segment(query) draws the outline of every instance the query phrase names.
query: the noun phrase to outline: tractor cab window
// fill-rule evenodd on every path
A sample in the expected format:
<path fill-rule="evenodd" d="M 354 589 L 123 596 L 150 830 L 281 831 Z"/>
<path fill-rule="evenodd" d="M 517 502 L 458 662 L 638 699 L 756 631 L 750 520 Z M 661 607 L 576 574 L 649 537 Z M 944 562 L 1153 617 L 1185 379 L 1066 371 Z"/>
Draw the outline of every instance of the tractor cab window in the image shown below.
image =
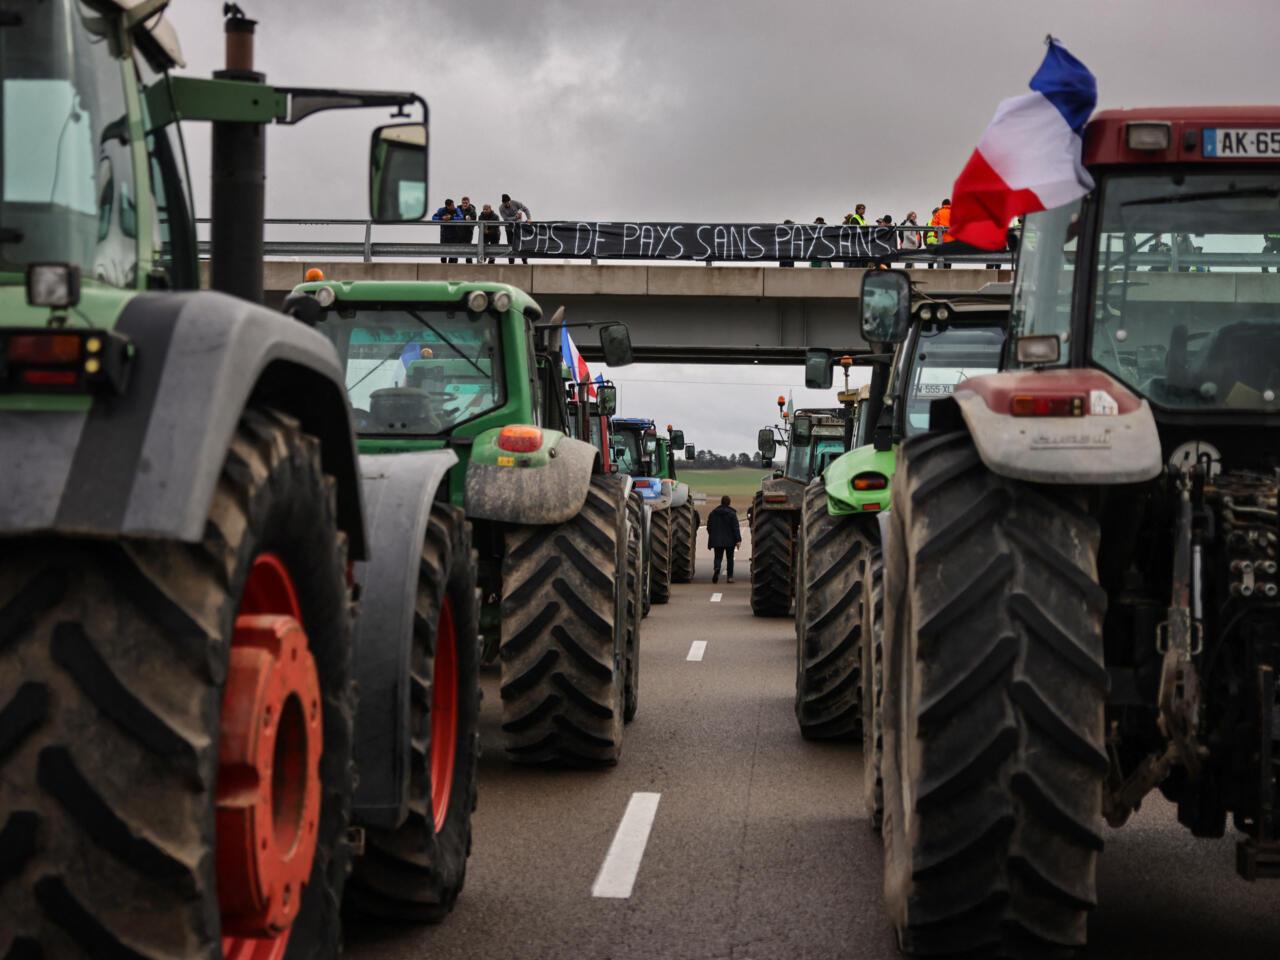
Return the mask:
<path fill-rule="evenodd" d="M 811 446 L 801 446 L 793 442 L 788 445 L 786 462 L 784 468 L 784 475 L 789 478 L 804 481 L 808 479 L 808 471 L 811 453 Z"/>
<path fill-rule="evenodd" d="M 641 458 L 639 443 L 639 434 L 634 431 L 623 428 L 616 428 L 611 434 L 611 442 L 613 446 L 613 461 L 618 464 L 619 472 L 630 475 L 637 475 Z"/>
<path fill-rule="evenodd" d="M 505 403 L 498 320 L 489 313 L 475 314 L 463 308 L 442 310 L 437 303 L 416 309 L 395 308 L 331 311 L 317 327 L 332 340 L 345 367 L 346 388 L 355 414 L 358 433 L 371 435 L 440 435 Z"/>
<path fill-rule="evenodd" d="M 957 384 L 969 378 L 993 373 L 998 370 L 1005 337 L 1003 329 L 995 327 L 925 325 L 921 327 L 913 343 L 913 352 L 906 372 L 907 380 L 904 391 L 905 407 L 903 414 L 904 434 L 909 437 L 928 430 L 931 402 L 950 396 Z"/>
<path fill-rule="evenodd" d="M 52 0 L 46 3 L 23 4 L 17 23 L 0 29 L 0 78 L 3 84 L 3 202 L 0 206 L 0 270 L 20 272 L 31 262 L 58 262 L 78 265 L 85 279 L 125 288 L 136 283 L 138 214 L 125 94 L 125 64 L 113 49 L 114 21 L 73 0 Z"/>
<path fill-rule="evenodd" d="M 843 455 L 845 451 L 843 437 L 835 438 L 815 437 L 812 447 L 812 476 L 819 476 L 831 462 Z"/>
<path fill-rule="evenodd" d="M 1185 409 L 1280 410 L 1280 173 L 1208 170 L 1201 172 L 1110 176 L 1103 185 L 1091 318 L 1092 361 L 1160 406 Z"/>
<path fill-rule="evenodd" d="M 1018 262 L 1011 306 L 1012 337 L 1055 334 L 1062 340 L 1061 363 L 1067 363 L 1069 351 L 1072 291 L 1081 201 L 1028 215 L 1025 219 L 1019 245 Z"/>

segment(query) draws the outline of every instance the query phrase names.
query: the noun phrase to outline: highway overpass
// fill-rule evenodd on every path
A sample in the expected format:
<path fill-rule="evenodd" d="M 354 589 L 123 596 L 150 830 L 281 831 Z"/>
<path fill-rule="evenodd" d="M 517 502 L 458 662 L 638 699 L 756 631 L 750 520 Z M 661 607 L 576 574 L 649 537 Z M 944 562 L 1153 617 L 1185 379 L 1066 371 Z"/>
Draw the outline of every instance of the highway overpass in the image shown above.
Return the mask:
<path fill-rule="evenodd" d="M 329 278 L 355 280 L 493 280 L 510 283 L 533 294 L 548 316 L 562 304 L 573 322 L 620 320 L 628 323 L 639 361 L 795 363 L 809 345 L 847 351 L 866 349 L 858 331 L 858 298 L 863 269 L 720 265 L 614 264 L 444 264 L 400 260 L 381 262 L 297 260 L 266 260 L 264 279 L 266 301 L 274 305 L 315 266 Z M 1011 280 L 1010 269 L 960 269 L 910 270 L 911 278 L 929 292 L 972 292 L 989 282 Z M 594 359 L 595 337 L 584 331 L 575 336 L 588 359 Z"/>

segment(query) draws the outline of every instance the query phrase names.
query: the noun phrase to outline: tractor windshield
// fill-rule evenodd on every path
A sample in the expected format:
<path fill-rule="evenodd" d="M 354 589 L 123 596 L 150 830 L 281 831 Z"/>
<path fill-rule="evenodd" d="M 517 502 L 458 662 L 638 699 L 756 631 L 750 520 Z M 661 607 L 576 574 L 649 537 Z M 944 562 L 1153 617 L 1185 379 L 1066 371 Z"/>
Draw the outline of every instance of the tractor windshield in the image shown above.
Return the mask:
<path fill-rule="evenodd" d="M 997 372 L 1004 341 L 1004 331 L 998 327 L 946 326 L 927 325 L 921 328 L 915 340 L 904 392 L 905 406 L 903 423 L 906 436 L 913 436 L 928 429 L 931 402 L 952 395 L 956 384 L 968 378 Z"/>
<path fill-rule="evenodd" d="M 125 95 L 125 64 L 111 52 L 114 21 L 72 0 L 54 0 L 43 3 L 24 3 L 0 29 L 0 78 L 3 88 L 3 201 L 0 211 L 0 272 L 22 272 L 29 263 L 51 262 L 77 264 L 86 280 L 131 287 L 136 281 L 138 217 Z"/>
<path fill-rule="evenodd" d="M 1110 176 L 1103 184 L 1092 315 L 1091 360 L 1160 406 L 1178 408 L 1280 411 L 1280 174 L 1275 172 L 1215 171 Z"/>
<path fill-rule="evenodd" d="M 345 367 L 346 388 L 355 413 L 357 430 L 362 434 L 438 435 L 502 405 L 505 400 L 498 319 L 488 312 L 480 314 L 434 305 L 420 309 L 390 308 L 332 312 L 317 327 L 332 340 Z"/>

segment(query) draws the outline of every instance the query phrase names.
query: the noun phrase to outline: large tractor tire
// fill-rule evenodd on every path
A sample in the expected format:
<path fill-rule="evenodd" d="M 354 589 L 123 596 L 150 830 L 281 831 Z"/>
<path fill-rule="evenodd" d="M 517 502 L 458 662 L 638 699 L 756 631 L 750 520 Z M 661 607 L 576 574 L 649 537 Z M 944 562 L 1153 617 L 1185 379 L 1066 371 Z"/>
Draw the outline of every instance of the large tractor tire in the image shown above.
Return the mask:
<path fill-rule="evenodd" d="M 696 568 L 696 541 L 699 524 L 699 517 L 692 503 L 688 502 L 673 511 L 671 579 L 675 583 L 688 583 L 692 581 Z"/>
<path fill-rule="evenodd" d="M 1068 952 L 1085 944 L 1087 911 L 1096 903 L 1095 864 L 1102 846 L 1101 801 L 1107 762 L 1104 747 L 1105 672 L 1101 629 L 1106 597 L 1097 580 L 1098 524 L 1070 500 L 1070 491 L 1002 478 L 985 469 L 967 432 L 924 435 L 903 444 L 895 477 L 888 560 L 883 702 L 886 902 L 902 948 L 906 953 L 1038 956 Z"/>
<path fill-rule="evenodd" d="M 420 560 L 410 664 L 410 719 L 412 731 L 408 818 L 395 830 L 366 828 L 365 855 L 356 859 L 347 892 L 347 902 L 360 913 L 381 919 L 436 923 L 450 912 L 464 883 L 471 842 L 471 817 L 476 804 L 476 780 L 479 751 L 479 603 L 470 529 L 461 510 L 440 502 L 432 507 Z"/>
<path fill-rule="evenodd" d="M 347 838 L 352 785 L 351 605 L 346 578 L 346 537 L 337 528 L 334 481 L 322 471 L 319 444 L 290 418 L 262 409 L 243 414 L 216 485 L 202 543 L 124 539 L 107 542 L 40 537 L 0 542 L 0 832 L 0 957 L 227 957 L 334 958 L 341 948 L 339 905 L 350 859 Z"/>
<path fill-rule="evenodd" d="M 591 766 L 613 765 L 621 753 L 625 698 L 625 621 L 627 608 L 625 558 L 626 505 L 620 481 L 613 475 L 593 477 L 583 509 L 571 519 L 558 525 L 516 527 L 508 531 L 503 565 L 502 642 L 500 649 L 503 728 L 507 755 L 515 762 Z"/>
<path fill-rule="evenodd" d="M 795 555 L 794 512 L 763 509 L 761 493 L 757 492 L 753 501 L 751 524 L 752 553 L 750 562 L 751 608 L 755 616 L 788 616 L 792 611 L 793 561 Z"/>
<path fill-rule="evenodd" d="M 653 604 L 664 604 L 669 603 L 672 567 L 673 512 L 670 508 L 653 511 L 651 519 L 650 547 L 651 551 L 650 574 L 650 599 Z"/>
<path fill-rule="evenodd" d="M 809 739 L 836 739 L 857 736 L 861 725 L 861 656 L 863 609 L 863 570 L 875 538 L 866 518 L 829 515 L 825 486 L 820 478 L 811 482 L 805 490 L 802 512 L 796 609 L 797 661 L 795 712 L 802 735 Z"/>
<path fill-rule="evenodd" d="M 627 500 L 627 515 L 626 578 L 627 598 L 625 660 L 625 692 L 624 723 L 633 721 L 638 711 L 639 672 L 640 666 L 640 633 L 644 604 L 643 591 L 647 588 L 643 568 L 643 500 L 638 492 L 632 491 Z"/>
<path fill-rule="evenodd" d="M 884 808 L 882 771 L 883 733 L 881 708 L 883 695 L 884 597 L 884 560 L 881 545 L 875 542 L 868 551 L 862 570 L 860 594 L 862 599 L 861 650 L 860 666 L 861 680 L 864 797 L 869 826 L 877 834 L 882 828 Z"/>

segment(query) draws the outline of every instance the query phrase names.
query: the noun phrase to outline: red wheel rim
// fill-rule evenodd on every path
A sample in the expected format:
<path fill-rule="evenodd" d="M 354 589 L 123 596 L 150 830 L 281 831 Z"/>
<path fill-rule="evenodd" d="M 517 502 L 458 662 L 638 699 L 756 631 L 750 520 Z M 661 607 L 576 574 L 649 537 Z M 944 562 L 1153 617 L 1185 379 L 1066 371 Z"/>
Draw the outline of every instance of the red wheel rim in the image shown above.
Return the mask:
<path fill-rule="evenodd" d="M 232 638 L 220 723 L 216 821 L 216 858 L 224 959 L 231 960 L 282 960 L 309 876 L 317 844 L 321 794 L 319 763 L 323 745 L 321 689 L 292 578 L 279 556 L 267 553 L 255 557 L 244 588 Z"/>
<path fill-rule="evenodd" d="M 436 649 L 430 709 L 430 755 L 431 801 L 434 829 L 438 833 L 442 830 L 447 818 L 456 762 L 458 719 L 458 690 L 457 641 L 451 601 L 446 597 L 441 609 L 436 636 Z"/>

